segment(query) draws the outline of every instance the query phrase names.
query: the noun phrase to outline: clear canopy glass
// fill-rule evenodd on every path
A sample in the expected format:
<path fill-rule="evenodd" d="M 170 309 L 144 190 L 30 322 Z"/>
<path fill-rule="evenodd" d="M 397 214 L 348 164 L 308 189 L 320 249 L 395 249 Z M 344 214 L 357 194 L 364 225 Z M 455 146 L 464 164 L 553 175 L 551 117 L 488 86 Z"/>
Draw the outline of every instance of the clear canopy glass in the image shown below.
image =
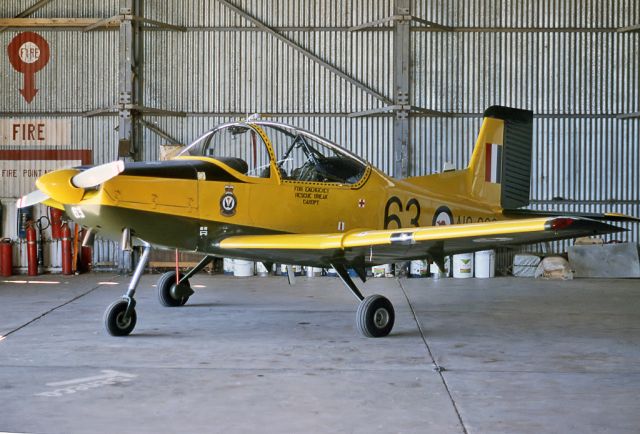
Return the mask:
<path fill-rule="evenodd" d="M 262 122 L 248 123 L 237 122 L 222 125 L 207 133 L 183 150 L 178 156 L 203 156 L 213 158 L 220 161 L 235 170 L 248 176 L 267 178 L 271 177 L 271 168 L 275 166 L 280 177 L 285 180 L 349 184 L 356 184 L 364 175 L 367 163 L 340 147 L 312 133 L 274 122 Z M 273 158 L 267 145 L 259 132 L 264 132 L 268 138 L 273 152 Z"/>

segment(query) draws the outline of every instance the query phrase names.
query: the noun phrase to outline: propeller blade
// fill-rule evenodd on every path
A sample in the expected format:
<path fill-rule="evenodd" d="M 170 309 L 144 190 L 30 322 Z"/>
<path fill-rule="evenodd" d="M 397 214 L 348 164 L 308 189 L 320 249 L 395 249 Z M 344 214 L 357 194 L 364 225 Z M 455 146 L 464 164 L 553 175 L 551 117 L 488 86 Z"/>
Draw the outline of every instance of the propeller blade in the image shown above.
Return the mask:
<path fill-rule="evenodd" d="M 18 199 L 16 204 L 18 208 L 23 208 L 31 206 L 42 202 L 50 198 L 48 195 L 39 190 L 36 190 Z"/>
<path fill-rule="evenodd" d="M 73 185 L 79 188 L 88 188 L 97 186 L 111 179 L 124 171 L 124 163 L 122 159 L 90 168 L 74 176 L 71 180 Z"/>

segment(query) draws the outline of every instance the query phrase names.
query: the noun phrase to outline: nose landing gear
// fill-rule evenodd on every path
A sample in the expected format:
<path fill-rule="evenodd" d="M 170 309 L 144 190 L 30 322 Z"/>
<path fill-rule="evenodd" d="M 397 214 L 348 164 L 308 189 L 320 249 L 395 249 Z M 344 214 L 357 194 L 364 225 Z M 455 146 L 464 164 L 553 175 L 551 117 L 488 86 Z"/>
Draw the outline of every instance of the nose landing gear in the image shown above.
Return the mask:
<path fill-rule="evenodd" d="M 127 291 L 121 300 L 117 300 L 106 309 L 104 317 L 104 322 L 108 333 L 113 336 L 125 336 L 130 334 L 135 327 L 137 318 L 135 307 L 136 302 L 134 296 L 141 276 L 147 263 L 151 247 L 149 244 L 145 243 L 143 252 L 135 270 Z"/>

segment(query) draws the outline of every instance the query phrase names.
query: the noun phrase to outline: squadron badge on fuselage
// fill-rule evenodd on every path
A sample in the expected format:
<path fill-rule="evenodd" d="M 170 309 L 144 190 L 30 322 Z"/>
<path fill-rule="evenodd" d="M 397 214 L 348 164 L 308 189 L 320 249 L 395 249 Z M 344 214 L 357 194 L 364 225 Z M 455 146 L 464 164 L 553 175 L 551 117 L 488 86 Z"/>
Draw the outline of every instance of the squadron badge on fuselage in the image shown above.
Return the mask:
<path fill-rule="evenodd" d="M 225 192 L 222 196 L 220 200 L 220 211 L 223 216 L 228 217 L 234 216 L 236 212 L 237 200 L 236 196 L 233 194 L 234 186 L 225 186 Z"/>

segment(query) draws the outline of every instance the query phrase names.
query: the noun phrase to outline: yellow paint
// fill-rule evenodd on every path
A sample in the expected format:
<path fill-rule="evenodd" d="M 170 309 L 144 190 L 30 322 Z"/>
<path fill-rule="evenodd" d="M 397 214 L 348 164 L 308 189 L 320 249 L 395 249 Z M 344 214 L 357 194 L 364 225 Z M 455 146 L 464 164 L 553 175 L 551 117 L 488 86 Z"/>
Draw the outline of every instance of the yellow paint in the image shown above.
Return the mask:
<path fill-rule="evenodd" d="M 37 188 L 59 203 L 68 204 L 74 204 L 79 202 L 82 198 L 84 194 L 84 189 L 75 187 L 71 182 L 71 178 L 79 172 L 78 170 L 70 169 L 63 169 L 51 172 L 39 177 L 36 181 Z"/>
<path fill-rule="evenodd" d="M 226 249 L 282 249 L 327 250 L 354 247 L 388 245 L 395 232 L 411 233 L 414 242 L 506 235 L 527 233 L 544 232 L 548 218 L 505 220 L 500 205 L 500 184 L 485 182 L 485 143 L 503 144 L 504 121 L 485 117 L 468 167 L 460 170 L 402 180 L 394 179 L 368 165 L 361 179 L 355 184 L 299 181 L 282 178 L 275 162 L 276 156 L 269 138 L 258 125 L 249 124 L 264 141 L 271 159 L 270 178 L 248 177 L 214 158 L 186 156 L 177 159 L 198 160 L 220 167 L 239 181 L 235 182 L 204 179 L 181 179 L 120 175 L 106 182 L 97 190 L 77 189 L 69 182 L 76 170 L 60 170 L 43 176 L 37 182 L 38 187 L 52 198 L 51 203 L 59 204 L 103 205 L 187 218 L 198 227 L 209 226 L 213 228 L 246 227 L 259 231 L 283 232 L 287 235 L 232 236 L 222 240 L 209 240 Z M 438 210 L 445 206 L 452 212 L 454 226 L 432 226 Z M 234 215 L 223 215 L 221 201 L 227 191 L 232 191 L 236 204 Z M 185 229 L 178 227 L 168 227 L 167 231 L 174 233 Z M 191 239 L 201 236 L 191 233 Z M 162 240 L 147 240 L 161 244 Z"/>
<path fill-rule="evenodd" d="M 431 226 L 437 209 L 443 206 L 450 208 L 455 223 L 502 219 L 499 207 L 499 185 L 484 183 L 484 142 L 502 143 L 503 121 L 487 118 L 483 124 L 470 165 L 464 170 L 401 180 L 392 179 L 371 166 L 367 166 L 364 175 L 356 184 L 325 183 L 281 179 L 275 164 L 276 156 L 269 138 L 258 125 L 250 124 L 260 135 L 272 160 L 270 178 L 260 178 L 243 175 L 215 158 L 184 156 L 177 159 L 202 161 L 221 167 L 242 182 L 224 182 L 204 179 L 189 180 L 120 175 L 104 183 L 98 192 L 89 191 L 83 196 L 84 190 L 73 187 L 69 180 L 78 171 L 66 170 L 53 172 L 40 178 L 37 186 L 59 203 L 70 204 L 98 204 L 180 216 L 218 223 L 225 223 L 291 233 L 325 233 L 344 232 L 359 228 L 383 230 L 385 226 L 392 229 L 420 226 Z M 221 214 L 219 203 L 227 187 L 232 187 L 237 203 L 236 213 L 230 218 Z"/>
<path fill-rule="evenodd" d="M 297 234 L 275 235 L 240 236 L 231 237 L 221 241 L 220 246 L 226 249 L 269 249 L 273 250 L 286 249 L 312 250 L 339 249 L 354 247 L 386 245 L 391 244 L 391 237 L 400 231 L 393 230 L 356 231 L 343 234 L 336 233 L 328 234 Z M 537 218 L 475 224 L 444 226 L 437 226 L 425 228 L 415 228 L 401 231 L 403 233 L 411 233 L 415 242 L 491 236 L 502 236 L 512 234 L 518 234 L 544 232 L 549 218 Z"/>
<path fill-rule="evenodd" d="M 64 210 L 64 205 L 61 203 L 51 198 L 44 201 L 43 200 L 43 204 L 53 208 L 58 208 L 56 209 Z"/>

